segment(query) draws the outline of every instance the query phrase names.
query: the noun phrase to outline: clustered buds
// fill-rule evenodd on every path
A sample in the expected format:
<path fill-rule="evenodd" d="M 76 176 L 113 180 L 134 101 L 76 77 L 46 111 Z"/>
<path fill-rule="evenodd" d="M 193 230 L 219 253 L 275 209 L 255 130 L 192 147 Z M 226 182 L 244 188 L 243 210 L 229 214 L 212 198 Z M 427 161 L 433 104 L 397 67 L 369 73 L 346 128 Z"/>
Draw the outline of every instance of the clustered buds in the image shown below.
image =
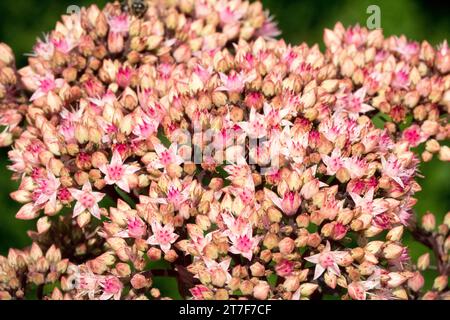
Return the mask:
<path fill-rule="evenodd" d="M 15 65 L 15 58 L 11 48 L 7 45 L 3 43 L 0 43 L 0 124 L 1 128 L 0 137 L 0 147 L 8 146 L 12 144 L 13 138 L 18 136 L 21 132 L 20 124 L 22 122 L 25 105 L 27 99 L 22 95 L 19 77 L 18 77 Z"/>
<path fill-rule="evenodd" d="M 11 250 L 9 257 L 0 259 L 0 298 L 24 298 L 28 282 L 39 286 L 41 299 L 167 299 L 154 284 L 154 276 L 176 277 L 184 299 L 283 299 L 290 300 L 319 299 L 331 295 L 346 299 L 448 299 L 449 218 L 437 227 L 433 214 L 424 215 L 422 226 L 417 226 L 412 211 L 420 186 L 415 180 L 419 160 L 411 149 L 426 141 L 425 162 L 435 153 L 448 162 L 448 148 L 438 142 L 449 138 L 448 113 L 450 99 L 449 54 L 445 43 L 439 50 L 398 38 L 384 39 L 382 33 L 356 27 L 346 30 L 340 24 L 325 32 L 326 54 L 321 53 L 318 46 L 290 45 L 274 38 L 279 31 L 260 3 L 237 0 L 149 1 L 146 14 L 139 18 L 123 10 L 117 2 L 100 10 L 95 5 L 63 18 L 45 39 L 38 41 L 28 65 L 17 73 L 30 101 L 24 108 L 9 104 L 4 110 L 24 115 L 27 124 L 20 131 L 9 154 L 14 177 L 20 180 L 20 187 L 10 196 L 23 205 L 16 218 L 37 221 L 37 231 L 29 232 L 34 242 L 30 252 Z M 420 293 L 425 281 L 420 272 L 430 266 L 429 256 L 421 257 L 415 266 L 401 237 L 409 230 L 438 254 L 439 273 L 430 292 Z M 51 283 L 58 283 L 51 293 L 41 290 Z M 36 267 L 36 260 L 46 260 L 46 268 Z M 386 120 L 380 127 L 377 118 Z"/>
<path fill-rule="evenodd" d="M 449 133 L 448 114 L 450 106 L 450 51 L 446 40 L 436 49 L 426 41 L 420 43 L 408 40 L 405 36 L 398 37 L 394 36 L 384 38 L 380 29 L 370 30 L 358 26 L 346 29 L 338 22 L 332 30 L 326 29 L 324 35 L 324 41 L 327 47 L 327 55 L 338 68 L 340 76 L 352 82 L 354 86 L 362 86 L 365 90 L 366 95 L 365 102 L 378 112 L 373 114 L 388 130 L 413 147 L 426 143 L 425 150 L 421 156 L 424 162 L 430 161 L 435 153 L 443 161 L 450 161 L 450 148 L 444 144 L 440 145 L 439 141 L 449 140 Z"/>

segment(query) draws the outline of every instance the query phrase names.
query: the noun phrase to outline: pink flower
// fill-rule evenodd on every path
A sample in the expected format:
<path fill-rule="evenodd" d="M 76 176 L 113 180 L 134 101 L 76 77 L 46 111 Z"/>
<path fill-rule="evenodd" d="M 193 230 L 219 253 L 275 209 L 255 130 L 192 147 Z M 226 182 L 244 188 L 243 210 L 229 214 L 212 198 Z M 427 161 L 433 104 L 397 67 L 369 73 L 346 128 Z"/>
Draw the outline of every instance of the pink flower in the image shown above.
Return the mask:
<path fill-rule="evenodd" d="M 227 235 L 232 243 L 232 245 L 229 249 L 229 252 L 236 254 L 239 254 L 251 261 L 253 254 L 253 252 L 258 245 L 262 237 L 253 237 L 253 228 L 249 224 L 241 234 L 236 234 L 232 233 Z"/>
<path fill-rule="evenodd" d="M 334 149 L 331 155 L 331 156 L 326 155 L 322 155 L 322 160 L 325 165 L 326 165 L 327 169 L 327 175 L 334 176 L 340 168 L 344 167 L 344 160 L 341 155 L 341 153 L 339 149 Z"/>
<path fill-rule="evenodd" d="M 73 36 L 69 35 L 67 36 L 60 36 L 56 38 L 52 38 L 51 40 L 53 45 L 55 49 L 62 53 L 67 54 L 71 52 L 74 48 L 78 46 L 79 42 Z"/>
<path fill-rule="evenodd" d="M 414 42 L 409 42 L 403 37 L 397 38 L 399 37 L 394 37 L 396 44 L 395 51 L 396 51 L 402 55 L 407 59 L 405 60 L 410 60 L 411 58 L 412 57 L 418 54 L 420 50 L 420 46 L 418 43 Z"/>
<path fill-rule="evenodd" d="M 153 202 L 163 204 L 167 204 L 169 203 L 173 205 L 175 210 L 180 210 L 183 206 L 189 199 L 189 185 L 184 186 L 176 179 L 168 183 L 166 197 L 162 198 L 152 199 Z"/>
<path fill-rule="evenodd" d="M 409 71 L 405 68 L 395 72 L 394 75 L 392 82 L 392 86 L 395 88 L 402 89 L 406 89 L 409 85 Z"/>
<path fill-rule="evenodd" d="M 102 289 L 103 292 L 99 298 L 101 300 L 108 300 L 112 298 L 114 298 L 114 300 L 120 300 L 121 294 L 123 289 L 123 285 L 122 283 L 117 277 L 113 276 L 107 276 L 101 280 L 99 284 Z"/>
<path fill-rule="evenodd" d="M 413 125 L 403 131 L 402 138 L 409 143 L 411 147 L 416 147 L 427 139 L 426 138 L 425 136 L 418 125 Z"/>
<path fill-rule="evenodd" d="M 31 55 L 41 57 L 45 60 L 50 60 L 53 56 L 55 48 L 53 44 L 50 40 L 48 35 L 45 35 L 43 40 L 39 39 L 38 39 L 36 44 L 33 49 L 34 53 Z"/>
<path fill-rule="evenodd" d="M 222 219 L 225 224 L 226 229 L 223 233 L 228 236 L 234 234 L 240 234 L 246 231 L 248 227 L 248 222 L 244 217 L 240 216 L 236 218 L 230 213 L 228 212 L 224 212 L 220 215 Z"/>
<path fill-rule="evenodd" d="M 300 194 L 303 198 L 309 200 L 313 198 L 319 191 L 321 186 L 322 187 L 327 186 L 327 185 L 316 178 L 313 179 L 305 183 L 301 189 Z"/>
<path fill-rule="evenodd" d="M 144 237 L 147 231 L 147 225 L 138 217 L 133 217 L 127 220 L 127 229 L 120 232 L 115 235 L 115 236 L 125 238 L 129 238 L 140 239 Z"/>
<path fill-rule="evenodd" d="M 338 111 L 343 110 L 347 111 L 352 114 L 356 114 L 357 115 L 361 113 L 365 113 L 374 109 L 373 107 L 365 103 L 364 104 L 364 100 L 366 95 L 366 89 L 363 87 L 353 93 L 349 93 L 343 96 L 337 100 L 336 105 Z"/>
<path fill-rule="evenodd" d="M 101 276 L 95 275 L 88 267 L 82 266 L 79 273 L 77 273 L 75 278 L 76 282 L 75 288 L 77 289 L 77 297 L 81 297 L 87 294 L 90 300 L 94 300 L 95 296 L 98 291 L 99 283 L 100 285 Z"/>
<path fill-rule="evenodd" d="M 271 191 L 266 189 L 265 192 L 266 196 L 280 209 L 288 216 L 291 216 L 295 214 L 300 206 L 302 201 L 300 195 L 296 192 L 286 192 L 283 197 L 284 198 L 279 198 L 275 193 Z"/>
<path fill-rule="evenodd" d="M 207 286 L 201 285 L 196 285 L 196 286 L 188 290 L 190 291 L 192 295 L 194 300 L 205 300 L 205 295 L 211 293 L 211 290 L 206 287 Z"/>
<path fill-rule="evenodd" d="M 257 30 L 256 35 L 256 36 L 261 37 L 268 39 L 275 38 L 282 34 L 277 24 L 274 20 L 273 16 L 268 16 L 268 14 L 267 13 L 267 18 L 261 28 Z"/>
<path fill-rule="evenodd" d="M 318 279 L 322 274 L 326 271 L 337 276 L 340 276 L 340 272 L 339 268 L 338 263 L 340 263 L 347 253 L 348 252 L 342 251 L 331 251 L 331 247 L 328 240 L 326 246 L 323 251 L 318 254 L 311 256 L 305 258 L 306 261 L 316 264 L 314 276 L 314 280 Z"/>
<path fill-rule="evenodd" d="M 344 162 L 344 166 L 348 171 L 350 174 L 351 179 L 355 179 L 360 178 L 366 175 L 368 167 L 367 163 L 364 159 L 360 159 L 357 157 L 353 157 L 351 158 L 345 158 Z"/>
<path fill-rule="evenodd" d="M 163 227 L 157 220 L 153 220 L 151 224 L 152 231 L 153 235 L 146 242 L 151 245 L 159 245 L 166 254 L 170 249 L 172 244 L 178 239 L 179 235 L 175 234 L 173 225 L 168 224 Z"/>
<path fill-rule="evenodd" d="M 260 139 L 264 137 L 268 134 L 267 127 L 267 121 L 265 117 L 261 114 L 257 113 L 256 109 L 252 108 L 250 112 L 249 118 L 249 122 L 240 122 L 239 125 L 248 135 L 251 138 L 256 139 Z"/>
<path fill-rule="evenodd" d="M 287 260 L 282 260 L 282 261 L 278 263 L 275 267 L 276 274 L 279 276 L 284 277 L 290 276 L 294 270 L 294 262 Z"/>
<path fill-rule="evenodd" d="M 349 296 L 354 300 L 366 300 L 367 294 L 366 290 L 362 282 L 358 281 L 357 282 L 353 282 L 349 284 L 347 289 L 348 291 Z"/>
<path fill-rule="evenodd" d="M 236 73 L 233 69 L 228 76 L 226 74 L 220 73 L 220 78 L 223 84 L 223 86 L 217 88 L 216 90 L 219 91 L 226 91 L 234 93 L 238 92 L 242 92 L 244 88 L 246 83 L 251 82 L 256 78 L 256 74 L 254 73 L 249 74 L 251 75 L 247 75 L 242 72 L 240 73 Z"/>
<path fill-rule="evenodd" d="M 348 28 L 345 32 L 344 36 L 345 42 L 349 45 L 353 44 L 357 47 L 358 47 L 365 43 L 367 39 L 367 35 L 364 29 L 363 29 L 358 25 L 356 25 L 356 26 Z"/>
<path fill-rule="evenodd" d="M 54 75 L 53 74 L 49 74 L 45 76 L 38 79 L 38 88 L 33 94 L 30 99 L 30 101 L 34 101 L 40 98 L 45 96 L 50 92 L 58 88 L 62 87 L 64 83 L 64 79 L 55 79 Z"/>
<path fill-rule="evenodd" d="M 42 205 L 49 202 L 53 208 L 55 208 L 57 199 L 58 191 L 61 184 L 59 179 L 55 177 L 53 173 L 49 172 L 47 174 L 47 178 L 39 178 L 37 182 L 37 187 L 33 194 L 34 204 L 37 206 Z"/>
<path fill-rule="evenodd" d="M 404 182 L 402 178 L 409 179 L 413 174 L 413 170 L 405 169 L 402 163 L 394 156 L 390 156 L 387 161 L 384 157 L 381 158 L 382 168 L 382 172 L 396 182 L 404 189 Z"/>
<path fill-rule="evenodd" d="M 203 252 L 206 246 L 210 243 L 211 243 L 214 232 L 209 232 L 206 236 L 200 235 L 195 235 L 189 234 L 190 236 L 189 247 L 195 250 L 196 251 L 198 255 L 203 255 Z"/>
<path fill-rule="evenodd" d="M 108 23 L 110 27 L 110 32 L 123 35 L 128 33 L 130 24 L 130 18 L 128 14 L 124 13 L 116 16 L 110 16 L 108 19 Z"/>
<path fill-rule="evenodd" d="M 133 174 L 139 170 L 139 168 L 131 165 L 125 165 L 121 157 L 120 153 L 116 150 L 113 154 L 111 162 L 109 165 L 104 164 L 99 168 L 102 173 L 105 174 L 105 180 L 106 184 L 111 185 L 115 184 L 123 190 L 130 193 L 129 183 L 128 182 L 128 177 Z"/>
<path fill-rule="evenodd" d="M 242 18 L 245 13 L 245 8 L 241 7 L 240 6 L 240 1 L 236 1 L 232 2 L 228 1 L 220 1 L 217 6 L 217 10 L 219 11 L 219 16 L 222 23 L 223 24 L 234 24 L 238 22 Z"/>
<path fill-rule="evenodd" d="M 81 214 L 82 212 L 86 210 L 92 214 L 92 215 L 98 219 L 101 219 L 100 210 L 98 203 L 104 198 L 105 194 L 98 192 L 93 192 L 92 187 L 89 181 L 88 181 L 83 185 L 82 190 L 79 190 L 74 188 L 70 188 L 69 190 L 73 198 L 77 199 L 77 202 L 74 208 L 73 215 L 74 218 Z"/>
<path fill-rule="evenodd" d="M 381 272 L 380 268 L 376 268 L 372 274 L 366 281 L 359 281 L 353 282 L 348 285 L 348 292 L 351 298 L 355 300 L 366 300 L 369 291 L 375 289 L 381 289 L 381 284 L 380 280 Z M 378 290 L 380 294 L 383 290 Z"/>
<path fill-rule="evenodd" d="M 227 283 L 231 280 L 232 276 L 229 272 L 230 264 L 232 259 L 231 258 L 227 259 L 224 260 L 219 263 L 217 261 L 206 258 L 204 258 L 204 261 L 208 272 L 212 274 L 217 271 L 223 272 L 226 278 L 226 283 Z"/>
<path fill-rule="evenodd" d="M 374 188 L 370 188 L 363 198 L 356 194 L 351 192 L 349 193 L 355 204 L 355 208 L 360 208 L 363 213 L 367 213 L 376 216 L 388 210 L 388 205 L 386 205 L 382 199 L 373 199 L 374 195 Z"/>
<path fill-rule="evenodd" d="M 145 140 L 150 137 L 155 133 L 156 133 L 158 129 L 159 123 L 157 120 L 151 118 L 145 114 L 140 114 L 140 117 L 137 119 L 138 123 L 134 128 L 133 130 L 133 134 L 137 137 L 134 141 L 136 141 Z"/>
<path fill-rule="evenodd" d="M 178 148 L 176 144 L 172 144 L 168 149 L 166 148 L 161 144 L 155 144 L 154 148 L 158 156 L 158 159 L 157 159 L 151 163 L 151 166 L 156 169 L 167 168 L 168 165 L 172 164 L 179 165 L 183 163 L 184 161 L 182 157 L 178 155 Z"/>
<path fill-rule="evenodd" d="M 125 67 L 120 67 L 118 70 L 116 77 L 116 82 L 121 88 L 125 88 L 129 86 L 131 82 L 134 71 L 133 69 L 127 66 Z"/>

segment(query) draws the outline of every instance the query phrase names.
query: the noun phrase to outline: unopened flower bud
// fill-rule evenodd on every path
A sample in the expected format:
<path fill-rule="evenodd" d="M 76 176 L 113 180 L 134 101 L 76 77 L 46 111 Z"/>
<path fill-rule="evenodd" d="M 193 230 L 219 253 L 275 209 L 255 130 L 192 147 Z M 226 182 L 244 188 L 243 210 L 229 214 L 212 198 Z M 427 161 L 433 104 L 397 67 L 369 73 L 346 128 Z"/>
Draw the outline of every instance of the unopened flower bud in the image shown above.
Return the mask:
<path fill-rule="evenodd" d="M 424 279 L 420 272 L 415 272 L 413 278 L 412 276 L 409 280 L 408 278 L 408 287 L 415 292 L 418 292 L 424 285 Z"/>
<path fill-rule="evenodd" d="M 265 267 L 261 264 L 258 262 L 257 262 L 250 266 L 250 269 L 252 276 L 256 277 L 260 277 L 264 276 L 265 272 Z"/>
<path fill-rule="evenodd" d="M 294 240 L 288 237 L 286 237 L 280 241 L 278 245 L 279 247 L 280 253 L 282 253 L 284 255 L 290 254 L 294 249 L 295 248 L 295 244 Z"/>
<path fill-rule="evenodd" d="M 422 217 L 422 225 L 425 230 L 429 232 L 433 231 L 434 230 L 436 226 L 436 222 L 434 214 L 433 214 L 429 212 Z"/>
<path fill-rule="evenodd" d="M 433 284 L 433 289 L 437 290 L 438 291 L 443 291 L 446 287 L 447 289 L 448 281 L 448 275 L 442 275 L 437 277 L 436 277 Z"/>
<path fill-rule="evenodd" d="M 426 254 L 421 255 L 418 259 L 417 265 L 418 269 L 422 271 L 426 270 L 429 266 L 430 262 L 430 254 L 428 253 L 424 253 Z"/>
<path fill-rule="evenodd" d="M 254 297 L 259 300 L 266 300 L 268 297 L 270 291 L 270 287 L 268 283 L 266 282 L 261 281 L 254 287 L 253 294 Z"/>

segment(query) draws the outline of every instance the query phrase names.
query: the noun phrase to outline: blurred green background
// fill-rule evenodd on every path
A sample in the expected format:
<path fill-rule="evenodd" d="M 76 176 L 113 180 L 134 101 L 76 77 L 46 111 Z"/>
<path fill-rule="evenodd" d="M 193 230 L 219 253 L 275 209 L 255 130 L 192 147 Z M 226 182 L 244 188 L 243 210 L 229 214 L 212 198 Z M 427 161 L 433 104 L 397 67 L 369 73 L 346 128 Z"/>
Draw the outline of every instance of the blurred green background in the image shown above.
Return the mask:
<path fill-rule="evenodd" d="M 366 11 L 368 6 L 375 4 L 381 8 L 381 24 L 385 34 L 405 34 L 410 38 L 418 41 L 426 39 L 433 44 L 439 44 L 450 36 L 449 2 L 434 0 L 385 0 L 381 1 L 369 0 L 343 0 L 339 1 L 319 0 L 263 0 L 264 5 L 277 19 L 286 41 L 294 43 L 305 42 L 312 44 L 322 41 L 323 28 L 333 28 L 335 22 L 340 21 L 347 25 L 358 23 L 365 26 L 368 15 Z M 30 52 L 36 38 L 52 29 L 59 16 L 65 13 L 69 5 L 86 5 L 94 2 L 104 6 L 105 0 L 2 0 L 0 4 L 1 17 L 0 22 L 0 40 L 12 46 L 16 54 L 19 67 L 27 63 L 24 54 Z M 17 188 L 16 184 L 10 181 L 11 173 L 5 168 L 8 164 L 6 150 L 0 150 L 0 254 L 5 254 L 10 247 L 22 247 L 30 244 L 25 231 L 34 228 L 34 223 L 14 220 L 14 216 L 19 207 L 9 197 L 9 193 Z M 421 170 L 426 179 L 420 181 L 424 190 L 418 195 L 419 201 L 416 209 L 421 215 L 428 209 L 441 218 L 450 208 L 450 166 L 435 160 L 430 163 L 421 165 Z M 414 244 L 409 246 L 413 257 L 416 258 L 426 250 L 421 245 Z"/>

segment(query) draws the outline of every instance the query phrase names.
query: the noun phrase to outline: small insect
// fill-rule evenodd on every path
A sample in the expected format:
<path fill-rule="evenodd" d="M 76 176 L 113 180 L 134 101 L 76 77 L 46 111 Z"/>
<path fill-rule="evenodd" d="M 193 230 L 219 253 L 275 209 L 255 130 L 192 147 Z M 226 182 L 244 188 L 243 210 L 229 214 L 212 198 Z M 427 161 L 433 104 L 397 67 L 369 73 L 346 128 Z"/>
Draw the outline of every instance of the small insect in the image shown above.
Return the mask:
<path fill-rule="evenodd" d="M 146 0 L 123 0 L 122 5 L 122 9 L 129 12 L 135 16 L 140 18 L 141 17 L 145 14 L 148 8 L 148 6 L 146 2 Z"/>

